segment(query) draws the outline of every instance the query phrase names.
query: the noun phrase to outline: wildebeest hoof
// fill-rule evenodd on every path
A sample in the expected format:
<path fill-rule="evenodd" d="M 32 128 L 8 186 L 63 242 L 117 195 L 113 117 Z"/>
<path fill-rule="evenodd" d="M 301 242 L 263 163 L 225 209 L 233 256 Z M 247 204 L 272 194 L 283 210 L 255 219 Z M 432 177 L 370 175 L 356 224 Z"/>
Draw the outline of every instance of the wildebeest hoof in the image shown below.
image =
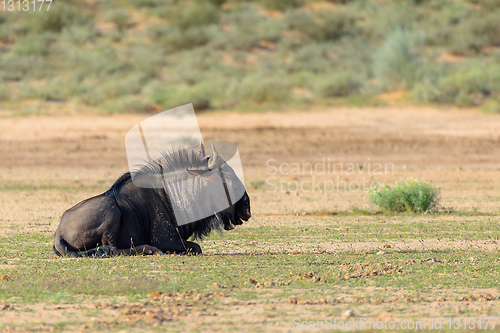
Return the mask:
<path fill-rule="evenodd" d="M 108 257 L 114 254 L 114 248 L 110 246 L 106 245 L 104 245 L 96 248 L 96 250 L 94 254 L 95 257 L 99 257 L 101 258 Z"/>

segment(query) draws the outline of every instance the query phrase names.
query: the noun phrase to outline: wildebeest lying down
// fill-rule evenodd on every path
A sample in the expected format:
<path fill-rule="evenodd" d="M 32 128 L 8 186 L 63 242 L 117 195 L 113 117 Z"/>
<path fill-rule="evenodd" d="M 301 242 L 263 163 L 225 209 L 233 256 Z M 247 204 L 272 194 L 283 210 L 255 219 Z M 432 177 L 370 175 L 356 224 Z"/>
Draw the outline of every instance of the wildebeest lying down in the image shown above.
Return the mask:
<path fill-rule="evenodd" d="M 215 212 L 211 215 L 193 222 L 178 226 L 165 182 L 169 179 L 161 176 L 163 174 L 179 172 L 188 173 L 193 177 L 192 187 L 195 191 L 207 181 L 204 177 L 210 170 L 219 170 L 224 182 L 225 193 L 228 194 L 228 186 L 244 186 L 234 172 L 219 155 L 214 147 L 212 157 L 205 156 L 205 150 L 202 143 L 199 153 L 184 149 L 168 154 L 162 154 L 163 158 L 158 161 L 150 161 L 132 176 L 130 172 L 121 176 L 108 191 L 79 203 L 65 212 L 56 231 L 53 250 L 57 254 L 77 257 L 94 256 L 150 254 L 177 253 L 188 252 L 198 254 L 202 252 L 199 244 L 187 240 L 191 237 L 201 239 L 215 229 L 231 230 L 236 225 L 240 225 L 251 217 L 250 208 L 250 201 L 246 191 L 239 200 L 220 212 Z M 151 188 L 138 186 L 141 182 L 147 183 L 161 178 L 163 185 Z M 176 184 L 168 185 L 175 190 Z"/>

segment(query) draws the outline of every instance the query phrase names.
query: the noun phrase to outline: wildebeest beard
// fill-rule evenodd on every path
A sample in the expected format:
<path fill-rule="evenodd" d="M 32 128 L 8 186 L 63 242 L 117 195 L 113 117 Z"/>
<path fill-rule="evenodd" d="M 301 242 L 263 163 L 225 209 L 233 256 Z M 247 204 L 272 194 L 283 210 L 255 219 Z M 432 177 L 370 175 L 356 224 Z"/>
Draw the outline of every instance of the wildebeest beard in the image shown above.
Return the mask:
<path fill-rule="evenodd" d="M 186 240 L 190 238 L 201 239 L 209 234 L 213 230 L 230 230 L 251 218 L 249 198 L 241 182 L 233 171 L 220 157 L 214 148 L 214 155 L 207 157 L 202 144 L 199 152 L 182 149 L 168 154 L 164 153 L 159 161 L 150 161 L 136 172 L 127 173 L 120 177 L 110 189 L 102 194 L 79 203 L 65 212 L 55 235 L 54 250 L 57 254 L 76 256 L 86 256 L 100 254 L 105 249 L 104 253 L 130 254 L 172 252 L 186 252 L 201 253 L 200 245 Z M 167 176 L 173 173 L 187 171 L 194 179 L 188 185 L 197 189 L 197 183 L 207 182 L 210 177 L 217 177 L 217 171 L 225 181 L 225 192 L 219 190 L 215 200 L 223 199 L 227 201 L 220 206 L 225 208 L 184 224 L 179 224 L 175 209 L 179 204 L 176 200 L 183 200 L 182 189 L 185 184 L 177 179 L 177 183 Z M 194 205 L 204 205 L 203 199 L 208 200 L 215 198 L 201 198 Z M 240 198 L 234 190 L 244 189 Z M 191 197 L 196 198 L 197 192 L 192 192 Z M 201 215 L 193 208 L 195 213 L 189 216 Z M 227 200 L 228 196 L 232 199 L 229 204 Z"/>

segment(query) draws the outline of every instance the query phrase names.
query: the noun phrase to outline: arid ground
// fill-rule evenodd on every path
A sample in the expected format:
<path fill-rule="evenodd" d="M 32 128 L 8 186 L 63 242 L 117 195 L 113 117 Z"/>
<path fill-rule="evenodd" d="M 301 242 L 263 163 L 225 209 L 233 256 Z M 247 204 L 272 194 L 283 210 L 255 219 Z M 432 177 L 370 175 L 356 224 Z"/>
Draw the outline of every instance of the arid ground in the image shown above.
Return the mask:
<path fill-rule="evenodd" d="M 125 132 L 148 115 L 0 118 L 0 276 L 0 327 L 7 331 L 247 331 L 293 331 L 324 319 L 393 321 L 397 323 L 422 321 L 430 331 L 433 321 L 442 318 L 443 331 L 455 331 L 449 321 L 459 330 L 486 323 L 486 318 L 500 318 L 500 258 L 500 115 L 488 115 L 473 110 L 411 108 L 321 109 L 311 112 L 246 114 L 218 113 L 199 114 L 198 121 L 205 139 L 230 141 L 237 144 L 244 168 L 246 187 L 251 199 L 253 216 L 249 222 L 221 235 L 216 233 L 200 243 L 205 252 L 200 256 L 121 257 L 102 259 L 73 259 L 56 257 L 52 252 L 52 238 L 62 213 L 77 202 L 106 190 L 127 168 L 124 141 Z M 441 201 L 437 211 L 421 214 L 383 212 L 371 204 L 363 188 L 378 183 L 391 183 L 409 177 L 430 180 L 441 188 Z"/>

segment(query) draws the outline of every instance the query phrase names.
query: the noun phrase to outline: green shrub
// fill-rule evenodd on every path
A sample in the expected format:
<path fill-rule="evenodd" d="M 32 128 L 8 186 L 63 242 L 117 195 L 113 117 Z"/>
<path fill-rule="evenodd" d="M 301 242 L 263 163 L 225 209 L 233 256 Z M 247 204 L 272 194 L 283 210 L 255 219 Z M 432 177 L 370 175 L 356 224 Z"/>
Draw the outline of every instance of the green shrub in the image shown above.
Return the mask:
<path fill-rule="evenodd" d="M 46 63 L 44 58 L 40 56 L 19 56 L 13 53 L 10 53 L 5 55 L 0 54 L 0 78 L 9 81 L 17 81 L 29 78 L 43 78 L 49 75 L 53 71 Z"/>
<path fill-rule="evenodd" d="M 3 80 L 0 80 L 0 101 L 6 101 L 12 99 L 12 96 L 7 84 L 4 83 Z"/>
<path fill-rule="evenodd" d="M 64 27 L 75 25 L 89 24 L 92 19 L 79 10 L 76 6 L 62 2 L 52 5 L 49 12 L 28 12 L 29 20 L 29 24 L 32 29 L 37 32 L 45 32 L 49 31 L 58 32 L 62 31 Z"/>
<path fill-rule="evenodd" d="M 304 12 L 297 10 L 287 12 L 285 19 L 291 29 L 298 31 L 304 34 L 311 40 L 320 42 L 337 40 L 348 35 L 354 35 L 357 31 L 357 17 L 349 12 L 345 11 L 317 10 L 310 12 Z"/>
<path fill-rule="evenodd" d="M 106 17 L 107 19 L 115 24 L 118 30 L 123 30 L 127 28 L 131 25 L 130 18 L 130 16 L 128 12 L 125 8 L 112 8 L 106 13 Z"/>
<path fill-rule="evenodd" d="M 364 79 L 358 73 L 346 72 L 341 72 L 339 73 L 332 73 L 329 75 L 320 79 L 315 83 L 315 87 L 320 96 L 324 98 L 339 97 L 345 97 L 354 94 L 359 93 L 361 87 L 362 87 Z"/>
<path fill-rule="evenodd" d="M 87 43 L 92 42 L 97 38 L 97 34 L 92 26 L 78 25 L 73 26 L 65 27 L 62 32 L 62 37 L 61 41 L 71 44 L 76 45 L 83 45 Z"/>
<path fill-rule="evenodd" d="M 131 95 L 138 94 L 142 89 L 148 78 L 146 74 L 138 72 L 127 73 L 129 74 L 122 73 L 110 77 L 101 83 L 95 90 L 100 90 L 102 94 L 108 98 L 115 98 L 126 95 Z"/>
<path fill-rule="evenodd" d="M 418 79 L 420 54 L 416 49 L 420 36 L 414 32 L 402 29 L 397 29 L 386 37 L 381 47 L 373 54 L 373 71 L 376 78 L 385 90 L 404 89 L 412 86 Z"/>
<path fill-rule="evenodd" d="M 303 0 L 259 0 L 260 3 L 266 8 L 270 10 L 284 11 L 291 8 L 295 8 L 299 7 L 303 5 L 305 1 Z"/>
<path fill-rule="evenodd" d="M 148 88 L 149 94 L 148 98 L 151 103 L 159 105 L 164 109 L 168 109 L 177 106 L 192 103 L 196 111 L 200 111 L 212 108 L 212 100 L 217 94 L 217 87 L 213 85 L 208 81 L 204 82 L 193 85 L 169 85 L 164 83 L 158 84 L 158 83 Z"/>
<path fill-rule="evenodd" d="M 151 78 L 159 76 L 162 70 L 166 63 L 166 55 L 163 53 L 161 48 L 150 45 L 139 44 L 135 45 L 130 45 L 130 52 L 129 57 L 127 61 L 132 70 L 148 75 Z"/>
<path fill-rule="evenodd" d="M 205 45 L 209 40 L 209 35 L 206 28 L 198 27 L 192 27 L 185 30 L 183 30 L 176 28 L 171 29 L 167 34 L 162 37 L 161 42 L 167 52 L 174 52 L 184 50 L 192 49 L 201 46 Z"/>
<path fill-rule="evenodd" d="M 332 61 L 329 54 L 332 50 L 331 45 L 324 43 L 311 43 L 303 46 L 298 49 L 294 52 L 291 52 L 290 70 L 294 72 L 301 71 L 308 71 L 316 73 L 323 73 L 332 66 Z"/>
<path fill-rule="evenodd" d="M 478 106 L 490 98 L 500 96 L 500 65 L 490 65 L 480 62 L 472 62 L 472 63 L 456 68 L 452 73 L 441 78 L 438 82 L 428 83 L 423 83 L 416 86 L 413 93 L 420 100 L 445 104 L 452 104 L 464 106 Z"/>
<path fill-rule="evenodd" d="M 415 212 L 425 212 L 437 208 L 439 201 L 440 189 L 434 185 L 427 181 L 410 178 L 397 182 L 396 182 L 394 186 L 386 185 L 379 187 L 373 187 L 367 191 L 371 202 L 377 205 L 384 210 L 396 212 L 410 211 Z"/>
<path fill-rule="evenodd" d="M 261 14 L 257 9 L 247 4 L 242 4 L 238 6 L 225 17 L 221 23 L 221 25 L 231 26 L 230 31 L 218 31 L 214 34 L 210 45 L 215 48 L 219 49 L 242 50 L 248 50 L 259 45 L 260 39 L 259 35 L 263 36 L 267 35 L 271 39 L 275 39 L 279 38 L 276 32 L 276 27 L 272 27 L 271 31 L 266 31 L 261 27 L 268 19 Z"/>
<path fill-rule="evenodd" d="M 110 113 L 134 113 L 151 112 L 152 108 L 151 104 L 141 98 L 141 97 L 134 95 L 130 96 L 124 96 L 114 100 L 107 102 L 102 105 L 102 109 Z"/>
<path fill-rule="evenodd" d="M 135 7 L 142 8 L 152 8 L 161 7 L 167 5 L 171 5 L 172 1 L 160 0 L 127 0 L 126 2 Z"/>
<path fill-rule="evenodd" d="M 14 45 L 11 50 L 12 54 L 19 56 L 40 56 L 44 57 L 48 55 L 51 50 L 49 46 L 56 40 L 49 32 L 44 34 L 31 34 L 26 37 L 21 39 L 16 43 Z"/>
<path fill-rule="evenodd" d="M 291 94 L 290 89 L 290 85 L 287 80 L 275 75 L 253 74 L 255 75 L 249 75 L 244 78 L 239 89 L 239 95 L 242 101 L 260 104 L 263 103 L 282 103 L 288 100 Z"/>
<path fill-rule="evenodd" d="M 218 7 L 212 3 L 207 1 L 201 2 L 193 2 L 185 6 L 180 6 L 179 8 L 172 17 L 173 24 L 182 30 L 186 30 L 193 27 L 197 27 L 207 25 L 218 23 L 220 15 L 220 11 Z"/>

